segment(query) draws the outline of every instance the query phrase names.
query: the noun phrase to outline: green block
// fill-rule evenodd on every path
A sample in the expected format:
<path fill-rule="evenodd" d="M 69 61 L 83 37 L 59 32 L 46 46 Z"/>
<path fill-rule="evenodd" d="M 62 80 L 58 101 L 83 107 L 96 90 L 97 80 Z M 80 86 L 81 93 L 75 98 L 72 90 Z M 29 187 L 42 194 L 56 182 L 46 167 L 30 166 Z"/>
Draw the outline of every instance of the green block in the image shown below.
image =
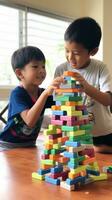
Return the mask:
<path fill-rule="evenodd" d="M 87 124 L 83 125 L 80 125 L 79 129 L 82 130 L 90 130 L 94 127 L 93 126 L 92 124 Z"/>
<path fill-rule="evenodd" d="M 45 160 L 41 160 L 42 165 L 43 164 L 50 165 L 55 165 L 55 161 L 54 160 L 46 159 Z"/>
<path fill-rule="evenodd" d="M 44 152 L 44 154 L 48 155 L 51 154 L 51 150 L 49 150 L 45 149 Z"/>
<path fill-rule="evenodd" d="M 71 141 L 80 141 L 82 138 L 82 136 L 70 136 L 69 139 Z"/>
<path fill-rule="evenodd" d="M 55 155 L 59 153 L 59 150 L 57 149 L 52 149 L 51 152 L 51 154 Z"/>
<path fill-rule="evenodd" d="M 76 101 L 74 102 L 81 101 L 82 100 L 82 96 L 72 96 L 74 97 L 70 96 L 64 96 L 60 95 L 62 96 L 55 96 L 54 100 L 57 101 Z"/>
<path fill-rule="evenodd" d="M 61 129 L 62 127 L 62 131 L 76 131 L 80 128 L 77 126 L 62 126 Z"/>

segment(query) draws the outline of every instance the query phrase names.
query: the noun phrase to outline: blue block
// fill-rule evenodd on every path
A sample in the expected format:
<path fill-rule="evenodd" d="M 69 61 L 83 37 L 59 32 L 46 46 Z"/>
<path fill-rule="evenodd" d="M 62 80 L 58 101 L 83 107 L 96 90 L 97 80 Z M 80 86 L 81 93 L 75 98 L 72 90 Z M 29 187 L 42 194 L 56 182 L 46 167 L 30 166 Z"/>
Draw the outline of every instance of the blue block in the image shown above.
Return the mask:
<path fill-rule="evenodd" d="M 55 103 L 58 107 L 58 105 L 61 106 L 61 104 L 62 106 L 61 101 L 56 101 Z"/>
<path fill-rule="evenodd" d="M 68 81 L 69 81 L 73 79 L 69 76 L 67 76 L 63 78 L 65 79 L 63 80 Z"/>
<path fill-rule="evenodd" d="M 67 112 L 65 111 L 56 110 L 55 112 L 53 109 L 52 114 L 53 115 L 57 115 L 62 116 L 67 114 Z"/>
<path fill-rule="evenodd" d="M 91 170 L 87 169 L 86 172 L 87 170 L 87 174 L 90 174 L 98 176 L 100 175 L 100 172 L 99 171 Z"/>
<path fill-rule="evenodd" d="M 65 151 L 64 153 L 64 157 L 71 158 L 77 158 L 78 156 L 78 154 L 76 153 L 69 152 Z"/>
<path fill-rule="evenodd" d="M 63 166 L 59 165 L 61 166 L 57 166 L 53 168 L 51 168 L 51 173 L 55 174 L 53 173 L 59 173 L 63 171 Z"/>
<path fill-rule="evenodd" d="M 73 96 L 78 96 L 78 93 L 63 93 L 64 96 L 70 96 L 75 97 Z"/>
<path fill-rule="evenodd" d="M 60 185 L 60 179 L 54 179 L 48 176 L 45 176 L 45 181 L 55 185 Z"/>
<path fill-rule="evenodd" d="M 70 168 L 74 169 L 78 167 L 79 165 L 75 163 L 69 162 L 68 162 L 67 166 Z"/>
<path fill-rule="evenodd" d="M 77 183 L 84 183 L 85 181 L 85 177 L 80 176 L 78 177 L 77 177 L 74 179 L 73 180 L 68 178 L 66 179 L 66 183 L 69 185 L 75 185 Z"/>
<path fill-rule="evenodd" d="M 65 144 L 66 146 L 73 147 L 79 147 L 81 145 L 79 141 L 77 142 L 72 141 L 74 142 L 71 141 L 66 141 Z"/>
<path fill-rule="evenodd" d="M 38 174 L 43 175 L 51 172 L 49 171 L 52 169 L 39 169 L 37 172 Z"/>

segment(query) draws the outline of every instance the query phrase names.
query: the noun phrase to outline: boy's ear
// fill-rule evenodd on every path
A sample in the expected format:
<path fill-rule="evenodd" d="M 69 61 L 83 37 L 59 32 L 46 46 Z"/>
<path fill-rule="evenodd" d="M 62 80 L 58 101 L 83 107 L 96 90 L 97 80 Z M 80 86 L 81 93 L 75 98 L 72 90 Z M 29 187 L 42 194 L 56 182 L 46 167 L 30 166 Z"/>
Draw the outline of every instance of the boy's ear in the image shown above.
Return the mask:
<path fill-rule="evenodd" d="M 22 80 L 23 79 L 23 75 L 21 69 L 18 69 L 18 67 L 15 71 L 16 76 L 20 79 L 18 80 Z"/>
<path fill-rule="evenodd" d="M 94 56 L 98 51 L 98 47 L 97 47 L 91 51 L 90 54 L 92 56 Z"/>

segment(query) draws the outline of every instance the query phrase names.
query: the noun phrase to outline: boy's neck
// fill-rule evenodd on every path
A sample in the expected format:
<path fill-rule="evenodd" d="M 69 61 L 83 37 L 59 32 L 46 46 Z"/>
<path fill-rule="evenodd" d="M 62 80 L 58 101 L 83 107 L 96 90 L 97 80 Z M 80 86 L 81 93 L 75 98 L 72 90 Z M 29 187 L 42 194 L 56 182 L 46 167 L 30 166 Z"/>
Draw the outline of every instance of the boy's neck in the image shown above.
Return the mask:
<path fill-rule="evenodd" d="M 37 98 L 38 96 L 38 86 L 33 86 L 35 85 L 31 86 L 30 84 L 30 86 L 23 84 L 25 83 L 20 83 L 20 86 L 24 88 L 32 98 Z"/>

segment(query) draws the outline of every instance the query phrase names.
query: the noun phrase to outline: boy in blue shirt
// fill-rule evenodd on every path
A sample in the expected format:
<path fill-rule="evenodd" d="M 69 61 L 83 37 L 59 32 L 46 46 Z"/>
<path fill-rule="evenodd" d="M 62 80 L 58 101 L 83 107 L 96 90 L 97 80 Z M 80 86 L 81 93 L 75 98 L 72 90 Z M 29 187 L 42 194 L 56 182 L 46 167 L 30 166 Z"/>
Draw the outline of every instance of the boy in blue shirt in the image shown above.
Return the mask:
<path fill-rule="evenodd" d="M 39 86 L 44 80 L 46 76 L 45 61 L 45 57 L 41 50 L 35 47 L 29 46 L 19 49 L 13 53 L 12 58 L 12 66 L 15 73 L 20 82 L 20 86 L 17 86 L 12 92 L 10 97 L 8 115 L 8 119 L 7 124 L 3 131 L 0 135 L 0 142 L 1 146 L 10 147 L 8 148 L 34 146 L 41 127 L 42 122 L 45 108 L 49 108 L 54 104 L 52 95 L 51 95 L 54 89 L 59 87 L 58 86 L 65 80 L 61 77 L 54 79 L 50 86 L 46 89 L 40 88 Z"/>
<path fill-rule="evenodd" d="M 75 20 L 70 24 L 65 32 L 64 38 L 65 40 L 65 53 L 67 62 L 63 63 L 57 67 L 55 73 L 55 77 L 62 75 L 64 71 L 72 71 L 76 72 L 76 79 L 81 83 L 84 97 L 83 100 L 87 107 L 88 111 L 91 115 L 91 119 L 94 123 L 93 132 L 93 141 L 97 151 L 102 152 L 112 152 L 112 115 L 110 111 L 110 107 L 112 106 L 112 86 L 111 77 L 109 72 L 106 66 L 103 62 L 90 58 L 97 53 L 100 42 L 101 36 L 101 29 L 98 23 L 93 19 L 89 17 L 84 17 Z"/>

